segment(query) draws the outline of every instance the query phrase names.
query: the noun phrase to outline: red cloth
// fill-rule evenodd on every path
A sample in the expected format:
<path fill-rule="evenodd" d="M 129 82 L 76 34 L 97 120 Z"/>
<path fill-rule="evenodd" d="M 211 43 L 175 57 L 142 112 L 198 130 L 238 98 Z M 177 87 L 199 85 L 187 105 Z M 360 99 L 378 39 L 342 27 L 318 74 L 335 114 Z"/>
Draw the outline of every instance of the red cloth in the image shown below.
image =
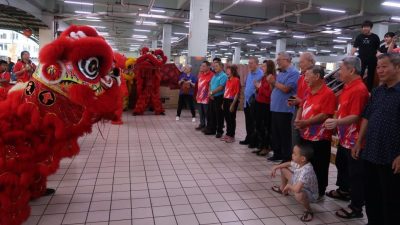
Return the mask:
<path fill-rule="evenodd" d="M 352 115 L 360 116 L 364 109 L 367 103 L 369 96 L 368 90 L 363 82 L 361 78 L 357 78 L 357 79 L 348 84 L 345 85 L 339 98 L 339 104 L 338 108 L 337 117 L 339 119 Z M 347 149 L 351 149 L 355 144 L 358 138 L 360 127 L 361 119 L 359 122 L 348 125 L 342 125 L 338 126 L 338 133 L 340 145 Z"/>
<path fill-rule="evenodd" d="M 308 86 L 306 82 L 305 81 L 305 73 L 302 73 L 299 78 L 297 84 L 297 97 L 303 100 L 304 98 L 304 96 L 308 88 Z"/>
<path fill-rule="evenodd" d="M 30 73 L 29 71 L 25 71 L 24 73 L 17 75 L 17 81 L 20 82 L 26 82 L 31 78 L 31 74 L 34 72 Z M 16 73 L 22 70 L 27 64 L 21 60 L 16 63 L 14 67 L 13 72 Z M 36 70 L 36 65 L 33 63 L 28 64 L 30 65 L 32 69 L 32 71 L 34 71 Z"/>
<path fill-rule="evenodd" d="M 6 97 L 9 89 L 12 87 L 9 82 L 10 82 L 10 77 L 11 77 L 9 72 L 4 72 L 0 74 L 0 80 L 7 80 L 4 82 L 0 82 L 0 100 L 4 100 Z"/>
<path fill-rule="evenodd" d="M 265 75 L 261 80 L 261 85 L 257 92 L 256 99 L 257 102 L 263 103 L 270 104 L 271 100 L 271 97 L 272 89 L 270 85 L 267 80 L 267 78 Z"/>
<path fill-rule="evenodd" d="M 224 98 L 230 99 L 234 99 L 236 95 L 240 93 L 240 82 L 239 78 L 235 77 L 231 77 L 231 78 L 227 80 L 224 93 Z"/>
<path fill-rule="evenodd" d="M 303 109 L 301 117 L 301 120 L 306 120 L 314 117 L 321 113 L 330 115 L 334 114 L 336 107 L 336 97 L 332 90 L 325 85 L 327 84 L 323 84 L 323 86 L 316 93 L 312 94 L 310 89 L 307 90 L 302 106 Z M 332 131 L 324 128 L 323 123 L 318 124 L 314 124 L 307 127 L 301 130 L 301 135 L 304 139 L 312 141 L 327 140 L 331 140 Z"/>
<path fill-rule="evenodd" d="M 211 79 L 214 75 L 214 73 L 210 70 L 209 72 L 205 73 L 199 73 L 198 78 L 197 87 L 196 98 L 196 102 L 202 104 L 208 104 L 209 100 L 208 94 L 209 92 L 209 84 Z"/>

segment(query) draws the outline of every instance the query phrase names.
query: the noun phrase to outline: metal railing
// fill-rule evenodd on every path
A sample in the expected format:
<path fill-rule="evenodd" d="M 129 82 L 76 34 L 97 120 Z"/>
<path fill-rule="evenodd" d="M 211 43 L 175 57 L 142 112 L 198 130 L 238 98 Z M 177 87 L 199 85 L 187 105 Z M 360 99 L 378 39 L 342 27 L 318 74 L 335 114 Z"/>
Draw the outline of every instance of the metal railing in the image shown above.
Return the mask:
<path fill-rule="evenodd" d="M 339 92 L 342 88 L 344 83 L 339 80 L 339 73 L 338 75 L 339 68 L 336 69 L 328 74 L 324 76 L 324 79 L 328 87 L 332 89 L 335 93 Z"/>

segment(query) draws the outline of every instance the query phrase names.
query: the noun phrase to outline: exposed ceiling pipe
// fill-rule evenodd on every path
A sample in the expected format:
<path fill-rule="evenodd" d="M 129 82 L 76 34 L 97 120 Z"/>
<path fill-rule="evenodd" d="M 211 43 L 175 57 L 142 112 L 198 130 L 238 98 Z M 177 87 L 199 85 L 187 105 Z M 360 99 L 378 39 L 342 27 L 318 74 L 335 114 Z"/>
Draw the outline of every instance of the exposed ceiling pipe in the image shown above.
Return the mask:
<path fill-rule="evenodd" d="M 243 0 L 235 0 L 235 1 L 226 7 L 221 10 L 214 15 L 219 15 L 224 12 L 228 10 L 234 6 L 242 1 Z"/>
<path fill-rule="evenodd" d="M 309 0 L 307 7 L 304 8 L 299 10 L 295 10 L 270 19 L 262 21 L 256 21 L 245 25 L 235 29 L 234 32 L 240 31 L 253 26 L 255 25 L 264 24 L 270 23 L 278 20 L 283 19 L 287 17 L 297 15 L 303 12 L 310 10 L 312 7 L 312 0 Z"/>
<path fill-rule="evenodd" d="M 155 0 L 150 0 L 150 2 L 146 11 L 148 11 L 143 13 L 149 14 L 150 13 L 153 6 L 154 6 Z M 140 21 L 139 24 L 142 25 L 144 20 L 143 16 L 141 19 L 140 17 Z"/>
<path fill-rule="evenodd" d="M 361 0 L 360 11 L 359 13 L 353 15 L 340 17 L 338 18 L 323 22 L 319 23 L 314 25 L 315 24 L 310 24 L 310 26 L 320 26 L 329 24 L 334 23 L 340 22 L 341 21 L 350 19 L 358 17 L 363 16 L 364 12 L 365 2 L 365 0 Z"/>

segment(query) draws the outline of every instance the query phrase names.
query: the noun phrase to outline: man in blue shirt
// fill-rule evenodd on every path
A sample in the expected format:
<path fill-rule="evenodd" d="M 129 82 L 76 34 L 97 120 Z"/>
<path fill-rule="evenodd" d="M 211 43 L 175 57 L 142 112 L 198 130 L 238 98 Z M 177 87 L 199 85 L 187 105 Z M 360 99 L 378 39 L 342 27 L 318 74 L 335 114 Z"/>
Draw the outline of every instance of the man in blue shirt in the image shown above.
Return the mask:
<path fill-rule="evenodd" d="M 274 152 L 274 156 L 267 159 L 271 161 L 291 161 L 292 145 L 291 143 L 292 139 L 292 118 L 294 111 L 294 107 L 288 105 L 288 99 L 296 94 L 297 88 L 297 82 L 299 78 L 299 72 L 291 65 L 291 55 L 285 52 L 278 53 L 277 61 L 280 71 L 276 77 L 269 75 L 266 80 L 274 87 L 271 96 L 271 102 L 270 106 L 271 112 L 271 132 L 272 148 Z"/>
<path fill-rule="evenodd" d="M 378 55 L 377 72 L 380 81 L 382 85 L 373 90 L 371 96 L 363 114 L 359 136 L 356 144 L 352 150 L 352 158 L 359 159 L 361 150 L 361 157 L 364 161 L 365 181 L 365 203 L 368 220 L 368 225 L 390 225 L 399 224 L 400 216 L 400 144 L 400 55 L 393 53 Z M 365 146 L 362 151 L 362 148 L 365 141 Z"/>
<path fill-rule="evenodd" d="M 197 78 L 191 72 L 192 68 L 191 65 L 185 65 L 183 69 L 183 73 L 180 75 L 179 80 L 180 91 L 179 94 L 178 106 L 176 120 L 180 120 L 180 117 L 182 109 L 185 104 L 188 104 L 190 108 L 192 116 L 192 122 L 195 122 L 195 111 L 193 95 L 194 93 L 194 88 L 197 81 Z"/>
<path fill-rule="evenodd" d="M 216 138 L 221 138 L 223 134 L 223 130 L 224 120 L 222 106 L 223 100 L 223 96 L 227 79 L 227 75 L 223 71 L 223 66 L 222 62 L 215 61 L 214 64 L 215 75 L 212 78 L 210 82 L 210 87 L 209 98 L 210 96 L 209 105 L 209 109 L 208 113 L 209 119 L 207 126 L 204 132 L 207 135 L 212 135 L 216 134 Z"/>
<path fill-rule="evenodd" d="M 256 92 L 255 81 L 259 82 L 263 76 L 263 72 L 258 66 L 259 61 L 257 57 L 249 57 L 248 68 L 249 66 L 250 71 L 247 77 L 245 85 L 244 94 L 244 108 L 245 118 L 246 132 L 246 136 L 245 140 L 238 142 L 243 145 L 248 145 L 249 148 L 256 148 L 257 146 L 255 135 L 255 115 L 254 111 L 255 101 L 255 94 Z"/>

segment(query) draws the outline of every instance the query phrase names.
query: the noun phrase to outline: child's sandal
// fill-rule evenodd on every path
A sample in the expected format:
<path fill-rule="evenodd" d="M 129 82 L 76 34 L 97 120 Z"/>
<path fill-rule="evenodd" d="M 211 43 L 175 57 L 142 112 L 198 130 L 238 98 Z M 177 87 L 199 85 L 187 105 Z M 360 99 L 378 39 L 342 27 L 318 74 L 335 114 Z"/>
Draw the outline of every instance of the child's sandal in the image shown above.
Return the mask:
<path fill-rule="evenodd" d="M 286 194 L 282 192 L 282 191 L 279 186 L 274 186 L 270 189 L 273 189 L 271 190 L 279 194 L 281 194 L 287 196 L 288 195 L 286 192 Z"/>
<path fill-rule="evenodd" d="M 311 211 L 305 211 L 304 213 L 300 218 L 300 220 L 304 222 L 308 222 L 312 220 L 313 220 L 313 212 Z"/>

